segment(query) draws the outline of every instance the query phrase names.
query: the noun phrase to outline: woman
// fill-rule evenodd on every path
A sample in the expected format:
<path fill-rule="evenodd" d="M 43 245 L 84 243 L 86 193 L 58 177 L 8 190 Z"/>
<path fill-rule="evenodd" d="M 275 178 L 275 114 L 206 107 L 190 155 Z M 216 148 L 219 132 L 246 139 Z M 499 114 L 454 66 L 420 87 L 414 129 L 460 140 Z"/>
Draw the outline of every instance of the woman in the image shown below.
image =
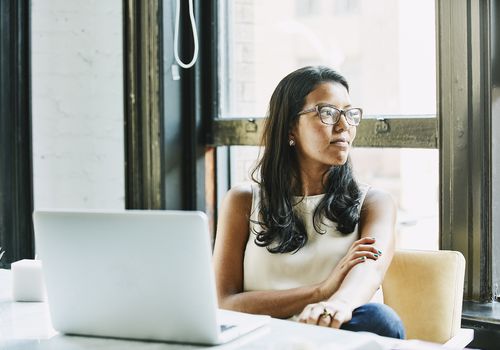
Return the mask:
<path fill-rule="evenodd" d="M 348 82 L 339 74 L 327 67 L 303 67 L 287 76 L 277 86 L 271 98 L 264 136 L 264 154 L 256 170 L 260 178 L 256 184 L 238 186 L 230 190 L 224 200 L 220 211 L 214 255 L 219 302 L 221 308 L 281 318 L 293 318 L 301 322 L 342 329 L 373 332 L 385 336 L 404 338 L 404 329 L 399 318 L 392 309 L 380 303 L 369 303 L 381 285 L 394 251 L 395 206 L 390 196 L 383 192 L 357 183 L 353 177 L 348 156 L 363 111 L 351 105 Z"/>

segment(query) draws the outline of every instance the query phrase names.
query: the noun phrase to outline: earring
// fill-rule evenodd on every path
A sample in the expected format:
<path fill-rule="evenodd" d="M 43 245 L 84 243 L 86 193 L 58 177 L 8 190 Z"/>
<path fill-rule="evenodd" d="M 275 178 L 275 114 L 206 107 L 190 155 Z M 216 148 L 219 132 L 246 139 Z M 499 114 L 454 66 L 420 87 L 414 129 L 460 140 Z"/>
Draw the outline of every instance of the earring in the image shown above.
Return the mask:
<path fill-rule="evenodd" d="M 295 141 L 292 139 L 290 139 L 289 142 L 289 146 L 292 147 L 295 145 Z"/>

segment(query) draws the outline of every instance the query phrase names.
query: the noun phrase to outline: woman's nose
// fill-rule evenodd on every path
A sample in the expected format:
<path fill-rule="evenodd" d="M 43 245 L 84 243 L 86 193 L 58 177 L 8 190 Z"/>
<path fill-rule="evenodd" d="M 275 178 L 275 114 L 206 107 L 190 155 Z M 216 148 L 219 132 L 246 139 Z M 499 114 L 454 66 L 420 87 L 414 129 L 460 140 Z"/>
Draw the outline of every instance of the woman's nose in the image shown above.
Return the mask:
<path fill-rule="evenodd" d="M 335 125 L 334 126 L 335 131 L 337 132 L 341 132 L 350 128 L 350 124 L 348 123 L 344 114 L 342 113 L 339 119 Z"/>

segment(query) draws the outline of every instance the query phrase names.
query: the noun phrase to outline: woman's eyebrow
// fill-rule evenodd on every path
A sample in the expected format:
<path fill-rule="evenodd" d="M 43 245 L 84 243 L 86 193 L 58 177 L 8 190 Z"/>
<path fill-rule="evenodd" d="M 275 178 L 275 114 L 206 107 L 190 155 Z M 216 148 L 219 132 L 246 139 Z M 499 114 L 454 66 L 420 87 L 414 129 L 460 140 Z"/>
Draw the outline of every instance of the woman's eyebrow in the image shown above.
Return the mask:
<path fill-rule="evenodd" d="M 316 104 L 320 106 L 323 105 L 335 106 L 333 107 L 344 109 L 352 107 L 352 105 L 350 104 L 345 105 L 342 107 L 340 107 L 334 104 L 326 102 L 320 102 Z"/>

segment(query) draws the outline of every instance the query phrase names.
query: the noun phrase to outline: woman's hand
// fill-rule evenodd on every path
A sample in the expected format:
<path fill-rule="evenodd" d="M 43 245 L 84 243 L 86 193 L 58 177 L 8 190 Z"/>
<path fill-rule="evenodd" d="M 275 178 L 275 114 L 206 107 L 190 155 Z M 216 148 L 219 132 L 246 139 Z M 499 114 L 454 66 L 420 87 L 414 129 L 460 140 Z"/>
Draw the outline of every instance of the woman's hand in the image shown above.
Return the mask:
<path fill-rule="evenodd" d="M 351 320 L 352 318 L 353 307 L 344 301 L 332 299 L 332 300 L 307 305 L 299 316 L 298 321 L 303 323 L 314 324 L 321 326 L 335 328 L 339 328 L 342 324 Z"/>
<path fill-rule="evenodd" d="M 336 291 L 339 287 L 349 271 L 355 266 L 366 261 L 366 259 L 370 259 L 377 260 L 382 253 L 373 246 L 375 239 L 370 237 L 365 237 L 353 242 L 353 243 L 346 254 L 332 271 L 328 278 L 323 282 L 321 288 L 324 292 L 324 299 L 330 298 Z"/>

